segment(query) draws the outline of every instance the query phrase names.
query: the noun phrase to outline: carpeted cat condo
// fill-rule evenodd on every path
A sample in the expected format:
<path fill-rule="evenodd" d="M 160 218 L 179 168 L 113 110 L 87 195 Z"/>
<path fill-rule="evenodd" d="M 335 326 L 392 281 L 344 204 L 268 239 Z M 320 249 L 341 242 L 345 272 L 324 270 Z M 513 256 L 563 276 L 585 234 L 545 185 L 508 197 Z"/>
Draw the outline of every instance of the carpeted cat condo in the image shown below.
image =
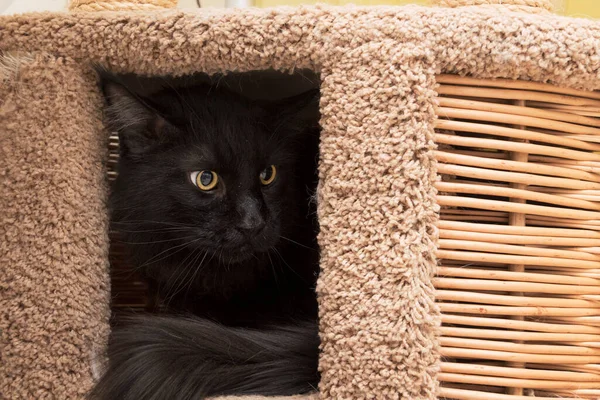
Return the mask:
<path fill-rule="evenodd" d="M 98 371 L 94 359 L 102 352 L 109 329 L 110 297 L 107 200 L 108 133 L 102 126 L 103 105 L 92 65 L 99 64 L 113 71 L 147 76 L 308 69 L 320 74 L 322 127 L 318 198 L 322 271 L 318 283 L 322 347 L 320 396 L 325 399 L 456 399 L 599 398 L 600 390 L 600 95 L 600 38 L 600 22 L 552 16 L 550 0 L 490 0 L 438 1 L 445 7 L 318 7 L 185 12 L 164 9 L 174 5 L 166 1 L 99 2 L 74 0 L 71 13 L 17 15 L 0 18 L 0 399 L 78 399 L 89 390 Z"/>

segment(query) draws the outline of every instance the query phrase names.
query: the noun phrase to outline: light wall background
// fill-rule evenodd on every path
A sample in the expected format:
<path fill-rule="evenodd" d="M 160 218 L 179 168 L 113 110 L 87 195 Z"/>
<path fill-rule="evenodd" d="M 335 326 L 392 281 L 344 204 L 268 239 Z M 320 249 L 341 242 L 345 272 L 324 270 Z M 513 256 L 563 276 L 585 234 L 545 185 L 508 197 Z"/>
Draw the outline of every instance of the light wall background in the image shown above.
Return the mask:
<path fill-rule="evenodd" d="M 280 5 L 294 5 L 324 3 L 339 5 L 347 4 L 370 5 L 392 5 L 415 4 L 428 4 L 430 0 L 242 0 L 259 7 L 272 7 Z M 68 0 L 0 0 L 0 14 L 10 14 L 37 11 L 66 11 Z M 556 11 L 559 14 L 579 17 L 594 18 L 600 18 L 600 0 L 554 0 Z M 226 0 L 200 0 L 203 7 L 224 7 L 226 4 Z M 179 8 L 197 8 L 196 0 L 179 0 Z"/>

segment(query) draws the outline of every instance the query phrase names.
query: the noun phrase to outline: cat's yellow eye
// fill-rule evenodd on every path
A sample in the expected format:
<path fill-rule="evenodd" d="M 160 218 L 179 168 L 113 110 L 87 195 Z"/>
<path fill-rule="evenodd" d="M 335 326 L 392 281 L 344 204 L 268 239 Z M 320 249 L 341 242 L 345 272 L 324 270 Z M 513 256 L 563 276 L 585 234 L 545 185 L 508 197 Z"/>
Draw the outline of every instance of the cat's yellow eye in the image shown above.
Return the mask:
<path fill-rule="evenodd" d="M 209 191 L 215 188 L 218 182 L 218 176 L 216 172 L 208 170 L 204 170 L 200 171 L 195 171 L 190 174 L 190 178 L 193 184 L 203 191 Z"/>
<path fill-rule="evenodd" d="M 266 186 L 266 185 L 270 185 L 275 179 L 277 173 L 276 166 L 272 165 L 262 170 L 259 176 L 261 183 Z"/>

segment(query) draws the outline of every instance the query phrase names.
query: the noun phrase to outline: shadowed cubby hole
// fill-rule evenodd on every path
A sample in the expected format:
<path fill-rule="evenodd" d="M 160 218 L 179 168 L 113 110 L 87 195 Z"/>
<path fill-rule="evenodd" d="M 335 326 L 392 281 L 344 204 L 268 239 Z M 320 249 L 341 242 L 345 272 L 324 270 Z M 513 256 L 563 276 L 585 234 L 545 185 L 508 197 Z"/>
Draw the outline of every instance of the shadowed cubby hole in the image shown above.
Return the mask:
<path fill-rule="evenodd" d="M 317 73 L 307 70 L 301 70 L 290 74 L 271 70 L 266 70 L 210 76 L 202 73 L 175 78 L 171 77 L 142 77 L 134 75 L 123 75 L 119 77 L 129 88 L 142 95 L 151 95 L 167 84 L 176 87 L 188 86 L 197 83 L 210 83 L 214 85 L 221 86 L 252 99 L 269 100 L 275 100 L 287 98 L 319 87 L 320 79 Z M 134 312 L 157 312 L 160 308 L 154 288 L 149 287 L 145 281 L 129 260 L 127 249 L 127 245 L 123 243 L 117 230 L 111 226 L 110 233 L 110 248 L 109 257 L 110 263 L 112 324 L 116 324 L 121 316 Z M 111 132 L 109 143 L 108 177 L 111 187 L 117 176 L 117 168 L 119 156 L 119 140 L 116 132 Z M 319 115 L 308 116 L 318 121 Z"/>

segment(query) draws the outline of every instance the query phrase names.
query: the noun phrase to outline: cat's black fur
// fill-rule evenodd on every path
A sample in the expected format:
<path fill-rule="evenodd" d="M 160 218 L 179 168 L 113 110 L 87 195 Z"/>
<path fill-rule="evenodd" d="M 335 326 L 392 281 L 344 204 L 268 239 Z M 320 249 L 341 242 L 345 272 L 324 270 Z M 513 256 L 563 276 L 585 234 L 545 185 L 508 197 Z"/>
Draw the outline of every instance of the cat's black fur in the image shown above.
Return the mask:
<path fill-rule="evenodd" d="M 314 322 L 255 330 L 227 326 L 199 318 L 149 316 L 136 318 L 131 324 L 114 331 L 109 348 L 110 365 L 107 373 L 97 385 L 92 398 L 107 400 L 162 400 L 203 399 L 208 396 L 249 394 L 272 395 L 291 395 L 316 390 L 319 338 Z"/>
<path fill-rule="evenodd" d="M 315 190 L 318 135 L 316 91 L 278 102 L 252 101 L 234 93 L 208 85 L 167 89 L 148 97 L 140 97 L 106 76 L 102 85 L 108 102 L 107 117 L 110 126 L 119 132 L 121 152 L 117 179 L 111 195 L 111 209 L 113 224 L 128 245 L 134 265 L 155 285 L 169 315 L 138 317 L 113 331 L 108 351 L 109 363 L 108 369 L 90 396 L 95 399 L 196 399 L 225 394 L 285 395 L 305 392 L 315 388 L 319 378 L 317 370 L 318 346 L 316 297 L 314 292 L 318 266 L 314 204 L 308 200 Z M 218 187 L 209 192 L 200 191 L 190 180 L 190 172 L 213 169 L 219 176 Z M 269 187 L 260 184 L 259 173 L 271 164 L 277 167 L 276 180 Z"/>

